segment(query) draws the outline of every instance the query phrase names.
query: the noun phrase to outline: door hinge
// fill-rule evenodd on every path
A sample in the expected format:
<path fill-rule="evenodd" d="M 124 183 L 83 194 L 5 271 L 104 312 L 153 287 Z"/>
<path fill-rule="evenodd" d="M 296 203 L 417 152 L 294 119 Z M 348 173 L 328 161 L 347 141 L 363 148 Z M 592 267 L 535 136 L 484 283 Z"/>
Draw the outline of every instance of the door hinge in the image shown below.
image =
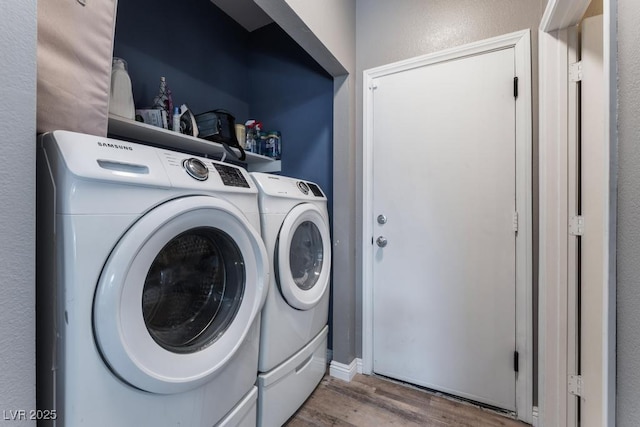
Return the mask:
<path fill-rule="evenodd" d="M 579 375 L 569 375 L 568 380 L 568 392 L 575 396 L 583 396 L 583 378 Z"/>
<path fill-rule="evenodd" d="M 582 216 L 574 216 L 569 219 L 569 234 L 575 236 L 582 236 L 584 233 L 584 217 Z"/>
<path fill-rule="evenodd" d="M 513 83 L 513 87 L 514 97 L 516 100 L 518 97 L 518 81 L 519 81 L 518 77 L 514 77 Z"/>
<path fill-rule="evenodd" d="M 519 217 L 518 212 L 514 212 L 513 215 L 513 220 L 512 224 L 513 228 L 513 231 L 517 233 L 519 228 Z"/>
<path fill-rule="evenodd" d="M 513 357 L 513 364 L 514 370 L 517 374 L 519 371 L 519 353 L 518 351 L 514 351 Z"/>
<path fill-rule="evenodd" d="M 574 82 L 578 82 L 582 80 L 583 74 L 583 70 L 582 63 L 583 62 L 579 61 L 578 62 L 570 64 L 569 67 L 569 81 Z"/>

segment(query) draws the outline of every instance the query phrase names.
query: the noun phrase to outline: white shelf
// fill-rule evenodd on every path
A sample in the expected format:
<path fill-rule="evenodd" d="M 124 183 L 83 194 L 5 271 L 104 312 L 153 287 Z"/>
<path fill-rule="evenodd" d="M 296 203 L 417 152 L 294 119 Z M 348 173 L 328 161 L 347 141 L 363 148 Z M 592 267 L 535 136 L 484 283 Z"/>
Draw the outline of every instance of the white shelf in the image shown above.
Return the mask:
<path fill-rule="evenodd" d="M 183 151 L 206 156 L 214 156 L 217 158 L 227 153 L 221 144 L 190 136 L 178 133 L 165 129 L 110 114 L 108 124 L 108 133 L 113 136 L 131 139 L 179 151 Z M 248 171 L 267 172 L 279 172 L 281 169 L 281 162 L 255 153 L 246 152 L 246 160 Z"/>

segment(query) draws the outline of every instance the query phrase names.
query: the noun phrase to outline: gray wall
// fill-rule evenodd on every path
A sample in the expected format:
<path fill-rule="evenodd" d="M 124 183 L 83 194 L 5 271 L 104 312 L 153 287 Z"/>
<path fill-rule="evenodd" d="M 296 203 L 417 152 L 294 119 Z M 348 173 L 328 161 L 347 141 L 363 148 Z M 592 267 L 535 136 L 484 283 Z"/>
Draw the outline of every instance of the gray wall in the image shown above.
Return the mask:
<path fill-rule="evenodd" d="M 284 0 L 298 14 L 305 24 L 348 72 L 352 72 L 355 60 L 355 36 L 354 32 L 356 0 L 324 0 L 320 1 L 298 0 Z"/>
<path fill-rule="evenodd" d="M 362 188 L 362 75 L 364 70 L 389 63 L 524 29 L 531 29 L 532 43 L 533 114 L 534 201 L 534 224 L 533 235 L 537 236 L 537 95 L 537 29 L 544 10 L 543 0 L 405 0 L 392 2 L 380 0 L 357 0 L 356 50 L 357 102 L 356 127 L 358 170 L 357 168 L 358 188 Z M 355 316 L 358 321 L 356 329 L 358 348 L 361 349 L 361 312 Z M 537 255 L 534 256 L 534 286 L 537 286 Z M 362 191 L 358 195 L 357 207 L 362 206 Z M 361 302 L 361 286 L 358 286 L 358 301 Z M 360 228 L 357 242 L 362 241 Z M 360 266 L 362 254 L 360 250 L 358 261 Z M 363 215 L 359 209 L 357 219 Z M 359 274 L 358 283 L 363 281 Z M 534 254 L 538 253 L 534 245 Z M 361 303 L 356 306 L 361 310 Z"/>
<path fill-rule="evenodd" d="M 35 409 L 35 321 L 34 317 L 35 295 L 35 172 L 36 76 L 36 0 L 3 0 L 0 17 L 0 55 L 2 62 L 0 73 L 2 100 L 0 107 L 0 135 L 2 143 L 2 154 L 0 158 L 0 285 L 0 411 Z M 5 421 L 3 415 L 0 419 L 0 424 L 14 425 L 18 422 Z M 30 421 L 19 421 L 20 425 L 36 425 Z"/>
<path fill-rule="evenodd" d="M 638 426 L 640 422 L 640 215 L 640 57 L 638 49 L 640 45 L 640 2 L 636 0 L 618 0 L 618 147 L 618 159 L 619 163 L 618 176 L 617 287 L 617 427 Z"/>

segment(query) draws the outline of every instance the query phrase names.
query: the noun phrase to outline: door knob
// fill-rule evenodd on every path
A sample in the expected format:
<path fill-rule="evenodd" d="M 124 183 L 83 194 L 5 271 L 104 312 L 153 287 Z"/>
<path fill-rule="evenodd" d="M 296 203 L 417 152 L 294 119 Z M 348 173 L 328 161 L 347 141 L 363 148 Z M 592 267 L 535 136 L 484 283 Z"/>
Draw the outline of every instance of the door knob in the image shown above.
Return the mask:
<path fill-rule="evenodd" d="M 382 224 L 386 224 L 387 220 L 387 217 L 385 215 L 381 214 L 377 216 L 377 222 L 382 225 Z"/>
<path fill-rule="evenodd" d="M 385 237 L 381 236 L 380 236 L 376 239 L 376 243 L 380 248 L 386 247 L 387 243 L 387 239 Z"/>

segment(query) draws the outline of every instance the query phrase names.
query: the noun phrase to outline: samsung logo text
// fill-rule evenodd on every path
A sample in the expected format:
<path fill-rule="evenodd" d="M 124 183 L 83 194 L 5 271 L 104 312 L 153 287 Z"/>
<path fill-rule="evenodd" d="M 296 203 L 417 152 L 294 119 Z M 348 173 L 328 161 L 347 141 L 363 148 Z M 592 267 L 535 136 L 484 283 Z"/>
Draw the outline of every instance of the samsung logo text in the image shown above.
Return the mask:
<path fill-rule="evenodd" d="M 124 150 L 132 151 L 133 149 L 132 147 L 123 145 L 109 143 L 97 142 L 98 146 L 102 147 L 109 148 Z"/>

